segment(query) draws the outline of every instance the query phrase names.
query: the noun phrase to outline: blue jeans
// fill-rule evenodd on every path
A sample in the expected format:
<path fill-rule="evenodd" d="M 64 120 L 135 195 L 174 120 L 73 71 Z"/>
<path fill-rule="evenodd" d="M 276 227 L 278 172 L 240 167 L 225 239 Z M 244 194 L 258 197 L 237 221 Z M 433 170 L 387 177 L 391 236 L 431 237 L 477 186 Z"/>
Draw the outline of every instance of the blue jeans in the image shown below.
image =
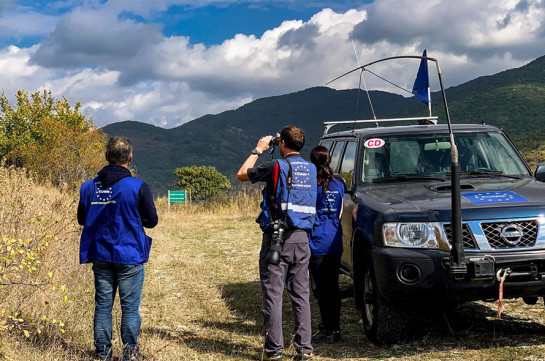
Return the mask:
<path fill-rule="evenodd" d="M 119 289 L 119 294 L 122 313 L 121 324 L 121 338 L 124 345 L 132 349 L 136 347 L 138 335 L 141 323 L 141 318 L 139 313 L 142 296 L 143 283 L 145 274 L 145 269 L 143 264 L 135 265 L 130 265 L 93 261 L 93 269 L 95 280 L 95 303 L 94 326 L 94 340 L 96 348 L 102 350 L 111 348 L 112 330 L 112 309 L 117 289 Z"/>

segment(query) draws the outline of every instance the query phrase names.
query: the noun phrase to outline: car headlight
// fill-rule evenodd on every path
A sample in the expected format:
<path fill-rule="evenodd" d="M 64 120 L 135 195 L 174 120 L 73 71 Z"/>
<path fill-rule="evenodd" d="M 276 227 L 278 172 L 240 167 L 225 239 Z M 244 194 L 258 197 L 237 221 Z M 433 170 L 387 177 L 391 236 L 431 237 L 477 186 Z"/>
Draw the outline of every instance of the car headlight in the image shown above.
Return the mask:
<path fill-rule="evenodd" d="M 395 247 L 418 248 L 442 249 L 441 244 L 443 243 L 439 226 L 433 223 L 384 223 L 382 228 L 384 243 L 386 246 Z"/>

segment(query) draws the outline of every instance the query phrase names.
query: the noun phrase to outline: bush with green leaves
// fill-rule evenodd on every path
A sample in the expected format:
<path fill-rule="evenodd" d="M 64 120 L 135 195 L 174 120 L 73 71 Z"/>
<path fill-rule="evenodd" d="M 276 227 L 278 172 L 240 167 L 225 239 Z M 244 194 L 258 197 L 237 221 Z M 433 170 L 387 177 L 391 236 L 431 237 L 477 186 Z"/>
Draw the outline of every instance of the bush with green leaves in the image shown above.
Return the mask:
<path fill-rule="evenodd" d="M 81 111 L 81 104 L 78 102 L 72 107 L 66 98 L 55 99 L 49 91 L 36 92 L 30 95 L 23 90 L 19 90 L 16 95 L 16 106 L 12 106 L 4 92 L 0 98 L 0 158 L 4 158 L 7 164 L 26 168 L 34 178 L 41 180 L 51 180 L 54 185 L 68 184 L 75 187 L 85 180 L 92 177 L 105 163 L 104 158 L 104 133 L 93 125 L 91 117 L 87 118 Z"/>
<path fill-rule="evenodd" d="M 231 188 L 231 182 L 213 166 L 191 166 L 189 167 L 183 167 L 175 169 L 174 174 L 180 179 L 173 184 L 183 189 L 188 189 L 191 194 L 191 197 L 199 200 L 206 201 L 218 196 L 223 191 Z"/>

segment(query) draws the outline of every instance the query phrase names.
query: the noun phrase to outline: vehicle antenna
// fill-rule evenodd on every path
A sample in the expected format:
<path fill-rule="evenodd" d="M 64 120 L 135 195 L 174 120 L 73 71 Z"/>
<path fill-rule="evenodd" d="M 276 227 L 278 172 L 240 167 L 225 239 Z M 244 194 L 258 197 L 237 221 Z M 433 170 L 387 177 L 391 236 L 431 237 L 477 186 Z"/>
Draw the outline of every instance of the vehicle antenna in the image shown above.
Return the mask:
<path fill-rule="evenodd" d="M 358 94 L 356 106 L 356 111 L 355 118 L 353 119 L 358 119 L 359 104 L 359 100 L 361 87 L 362 80 L 363 81 L 371 109 L 373 115 L 373 119 L 375 120 L 377 119 L 367 86 L 365 80 L 363 76 L 364 68 L 362 68 L 360 72 L 360 76 L 358 90 Z M 359 67 L 361 66 L 353 39 L 352 38 L 352 43 L 357 62 Z M 376 124 L 377 128 L 378 126 L 378 121 Z M 354 126 L 353 131 L 355 127 L 355 123 L 354 122 Z"/>

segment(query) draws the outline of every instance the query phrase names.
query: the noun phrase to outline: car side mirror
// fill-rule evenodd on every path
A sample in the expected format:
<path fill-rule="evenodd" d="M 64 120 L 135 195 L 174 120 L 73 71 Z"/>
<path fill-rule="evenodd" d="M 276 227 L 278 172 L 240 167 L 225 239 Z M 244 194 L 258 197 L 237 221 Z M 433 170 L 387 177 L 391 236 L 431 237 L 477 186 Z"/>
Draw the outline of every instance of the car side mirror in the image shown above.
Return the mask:
<path fill-rule="evenodd" d="M 334 177 L 337 179 L 342 183 L 344 187 L 344 191 L 345 193 L 349 191 L 347 185 L 347 183 L 343 176 L 335 172 Z M 545 173 L 545 169 L 544 167 L 544 171 Z M 544 173 L 544 177 L 545 179 L 545 175 Z M 545 164 L 544 165 L 545 167 Z"/>
<path fill-rule="evenodd" d="M 538 164 L 535 171 L 534 176 L 536 179 L 537 180 L 541 182 L 545 182 L 545 164 Z"/>

